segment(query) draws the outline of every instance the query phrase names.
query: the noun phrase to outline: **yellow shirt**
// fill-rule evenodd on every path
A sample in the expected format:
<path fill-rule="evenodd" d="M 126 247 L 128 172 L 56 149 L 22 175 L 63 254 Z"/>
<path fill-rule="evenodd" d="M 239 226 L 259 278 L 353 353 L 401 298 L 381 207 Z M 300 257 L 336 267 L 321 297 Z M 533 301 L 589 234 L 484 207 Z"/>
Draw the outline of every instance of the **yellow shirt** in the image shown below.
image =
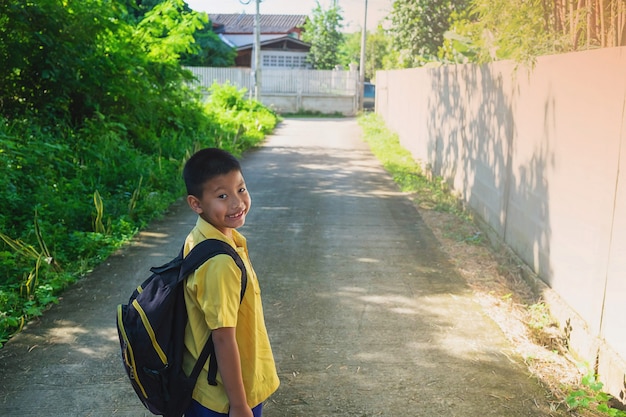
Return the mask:
<path fill-rule="evenodd" d="M 227 327 L 235 327 L 241 363 L 242 374 L 248 405 L 252 408 L 266 400 L 280 385 L 265 325 L 259 284 L 249 259 L 245 237 L 233 229 L 233 240 L 223 234 L 210 224 L 199 217 L 195 227 L 188 235 L 185 244 L 184 253 L 185 257 L 197 243 L 206 239 L 213 238 L 225 241 L 235 248 L 245 264 L 247 273 L 247 286 L 243 301 L 240 305 L 241 272 L 230 255 L 218 255 L 210 259 L 196 270 L 187 280 L 184 294 L 188 315 L 188 322 L 185 333 L 185 342 L 186 350 L 183 363 L 186 374 L 190 373 L 212 329 Z M 210 386 L 207 381 L 208 360 L 198 378 L 193 394 L 193 398 L 208 409 L 221 413 L 228 413 L 229 403 L 218 368 L 217 386 Z"/>

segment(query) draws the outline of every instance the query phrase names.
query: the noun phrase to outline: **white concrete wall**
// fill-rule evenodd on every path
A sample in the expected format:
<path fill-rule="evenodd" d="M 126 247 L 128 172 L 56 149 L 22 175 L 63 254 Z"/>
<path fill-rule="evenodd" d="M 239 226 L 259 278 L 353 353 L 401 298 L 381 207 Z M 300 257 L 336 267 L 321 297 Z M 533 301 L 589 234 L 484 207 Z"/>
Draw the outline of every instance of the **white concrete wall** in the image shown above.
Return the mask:
<path fill-rule="evenodd" d="M 260 100 L 263 104 L 273 109 L 279 113 L 296 113 L 303 111 L 325 114 L 340 114 L 346 116 L 354 116 L 357 110 L 356 105 L 356 96 L 338 96 L 310 95 L 302 94 L 298 95 L 288 94 L 263 94 Z"/>
<path fill-rule="evenodd" d="M 612 48 L 539 58 L 534 68 L 517 67 L 513 62 L 501 62 L 483 66 L 465 65 L 377 72 L 377 109 L 391 129 L 398 133 L 402 144 L 426 167 L 447 180 L 454 189 L 508 246 L 559 296 L 566 308 L 553 307 L 562 324 L 572 323 L 571 346 L 592 364 L 600 354 L 599 370 L 610 392 L 617 396 L 625 394 L 626 322 L 626 173 L 625 107 L 626 101 L 626 48 Z"/>

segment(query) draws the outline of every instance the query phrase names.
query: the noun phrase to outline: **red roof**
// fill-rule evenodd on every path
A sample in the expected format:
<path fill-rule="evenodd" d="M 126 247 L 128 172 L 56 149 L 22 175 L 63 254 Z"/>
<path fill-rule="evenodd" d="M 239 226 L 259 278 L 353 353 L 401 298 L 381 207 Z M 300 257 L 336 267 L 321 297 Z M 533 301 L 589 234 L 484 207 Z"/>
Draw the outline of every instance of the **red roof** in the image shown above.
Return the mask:
<path fill-rule="evenodd" d="M 295 29 L 303 27 L 307 19 L 307 15 L 277 15 L 266 14 L 260 16 L 260 25 L 262 34 L 287 34 L 295 31 Z M 255 20 L 255 15 L 251 14 L 209 14 L 209 17 L 213 24 L 224 25 L 224 34 L 250 34 L 254 32 Z"/>

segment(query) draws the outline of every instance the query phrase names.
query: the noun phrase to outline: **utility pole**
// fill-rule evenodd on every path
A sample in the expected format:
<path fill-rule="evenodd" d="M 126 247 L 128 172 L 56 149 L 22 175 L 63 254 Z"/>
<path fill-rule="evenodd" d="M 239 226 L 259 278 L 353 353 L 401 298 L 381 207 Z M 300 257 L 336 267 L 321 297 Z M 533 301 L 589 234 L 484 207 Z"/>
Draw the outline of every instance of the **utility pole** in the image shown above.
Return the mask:
<path fill-rule="evenodd" d="M 363 109 L 364 93 L 365 71 L 365 53 L 366 47 L 367 25 L 367 16 L 368 0 L 365 0 L 365 9 L 363 26 L 362 30 L 361 45 L 360 61 L 359 70 L 359 91 L 358 96 L 359 100 L 358 107 L 361 112 Z"/>
<path fill-rule="evenodd" d="M 255 99 L 258 100 L 260 99 L 261 91 L 261 62 L 260 55 L 261 57 L 260 36 L 260 4 L 261 0 L 256 0 L 255 29 L 254 52 L 254 69 L 255 91 Z"/>
<path fill-rule="evenodd" d="M 250 63 L 252 79 L 254 86 L 254 99 L 259 100 L 261 92 L 261 75 L 260 42 L 260 2 L 263 0 L 254 0 L 256 5 L 253 50 L 253 56 Z M 239 0 L 241 4 L 247 5 L 253 0 Z"/>

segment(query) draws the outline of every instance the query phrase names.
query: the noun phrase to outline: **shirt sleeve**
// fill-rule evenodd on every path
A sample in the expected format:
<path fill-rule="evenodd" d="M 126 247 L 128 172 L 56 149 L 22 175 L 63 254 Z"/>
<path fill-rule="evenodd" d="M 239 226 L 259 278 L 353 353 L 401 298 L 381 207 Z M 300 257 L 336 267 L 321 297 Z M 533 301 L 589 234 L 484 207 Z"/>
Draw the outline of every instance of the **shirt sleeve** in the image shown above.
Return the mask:
<path fill-rule="evenodd" d="M 240 302 L 241 280 L 241 271 L 232 258 L 227 255 L 217 255 L 200 266 L 194 273 L 190 288 L 195 295 L 196 301 L 203 312 L 208 328 L 213 329 L 228 327 L 236 327 Z"/>

